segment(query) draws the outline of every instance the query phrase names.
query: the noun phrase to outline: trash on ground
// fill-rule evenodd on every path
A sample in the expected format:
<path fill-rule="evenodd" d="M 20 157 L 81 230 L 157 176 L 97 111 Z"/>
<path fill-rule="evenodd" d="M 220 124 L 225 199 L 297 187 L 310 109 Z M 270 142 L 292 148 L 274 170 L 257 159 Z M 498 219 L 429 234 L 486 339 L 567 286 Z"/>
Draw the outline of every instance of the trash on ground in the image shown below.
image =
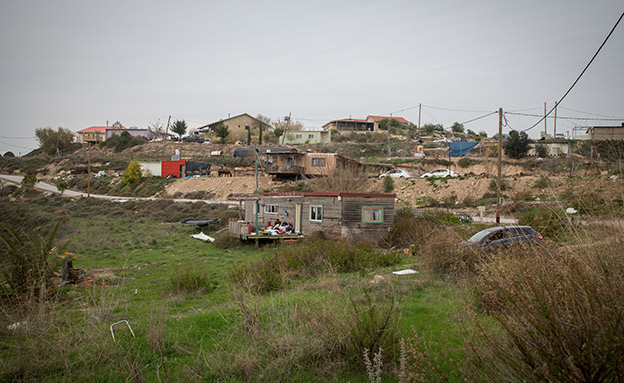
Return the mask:
<path fill-rule="evenodd" d="M 565 210 L 566 214 L 575 214 L 579 212 L 575 209 L 571 207 L 570 207 Z"/>
<path fill-rule="evenodd" d="M 391 272 L 394 274 L 397 275 L 402 275 L 417 274 L 418 272 L 418 271 L 411 269 L 405 269 L 403 270 Z"/>
<path fill-rule="evenodd" d="M 202 232 L 198 233 L 200 234 L 191 234 L 190 236 L 196 239 L 198 239 L 207 242 L 211 242 L 211 243 L 215 241 L 215 239 L 207 235 Z"/>

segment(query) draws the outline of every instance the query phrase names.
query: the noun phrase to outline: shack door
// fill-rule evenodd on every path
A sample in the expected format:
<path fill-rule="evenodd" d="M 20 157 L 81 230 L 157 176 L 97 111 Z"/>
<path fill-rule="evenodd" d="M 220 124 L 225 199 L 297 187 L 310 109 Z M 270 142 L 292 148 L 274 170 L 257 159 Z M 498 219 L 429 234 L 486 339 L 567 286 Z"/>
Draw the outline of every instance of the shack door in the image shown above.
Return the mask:
<path fill-rule="evenodd" d="M 296 205 L 295 212 L 295 216 L 294 231 L 297 233 L 301 233 L 302 229 L 301 227 L 302 223 L 302 203 L 297 203 Z"/>

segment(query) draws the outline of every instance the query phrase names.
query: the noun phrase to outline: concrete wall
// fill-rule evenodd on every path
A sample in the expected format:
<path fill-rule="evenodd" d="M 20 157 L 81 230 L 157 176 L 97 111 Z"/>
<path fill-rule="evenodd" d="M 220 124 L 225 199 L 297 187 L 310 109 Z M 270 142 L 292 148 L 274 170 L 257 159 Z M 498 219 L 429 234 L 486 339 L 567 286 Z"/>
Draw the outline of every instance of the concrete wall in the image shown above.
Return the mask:
<path fill-rule="evenodd" d="M 331 135 L 329 131 L 288 131 L 284 137 L 283 143 L 291 145 L 308 144 L 326 144 L 330 143 L 331 139 Z"/>
<path fill-rule="evenodd" d="M 141 167 L 141 170 L 144 174 L 144 172 L 148 171 L 154 176 L 162 176 L 162 168 L 161 163 L 159 160 L 158 162 L 154 161 L 140 161 L 139 163 Z"/>
<path fill-rule="evenodd" d="M 136 137 L 143 137 L 149 140 L 155 138 L 155 134 L 147 129 L 106 129 L 105 139 L 108 139 L 114 135 L 119 135 L 123 132 L 128 132 L 131 136 Z"/>

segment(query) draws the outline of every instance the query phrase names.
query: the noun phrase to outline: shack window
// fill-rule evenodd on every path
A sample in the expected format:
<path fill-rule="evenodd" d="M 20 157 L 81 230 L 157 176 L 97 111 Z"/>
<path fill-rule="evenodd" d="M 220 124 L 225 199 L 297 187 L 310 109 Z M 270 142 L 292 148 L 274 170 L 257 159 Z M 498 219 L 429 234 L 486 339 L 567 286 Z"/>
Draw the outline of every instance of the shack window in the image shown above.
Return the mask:
<path fill-rule="evenodd" d="M 313 139 L 314 138 L 314 134 L 309 134 L 308 137 L 309 139 Z"/>
<path fill-rule="evenodd" d="M 322 222 L 323 216 L 323 206 L 321 205 L 311 205 L 310 208 L 310 213 L 309 220 L 315 222 Z"/>
<path fill-rule="evenodd" d="M 325 160 L 325 158 L 312 158 L 312 166 L 317 167 L 324 167 L 326 163 Z"/>
<path fill-rule="evenodd" d="M 264 212 L 270 214 L 277 214 L 278 212 L 278 206 L 276 205 L 265 205 L 264 208 Z"/>
<path fill-rule="evenodd" d="M 302 134 L 297 134 L 295 135 L 296 139 L 301 139 L 302 138 Z"/>
<path fill-rule="evenodd" d="M 373 207 L 364 206 L 362 209 L 362 223 L 383 223 L 383 207 Z"/>

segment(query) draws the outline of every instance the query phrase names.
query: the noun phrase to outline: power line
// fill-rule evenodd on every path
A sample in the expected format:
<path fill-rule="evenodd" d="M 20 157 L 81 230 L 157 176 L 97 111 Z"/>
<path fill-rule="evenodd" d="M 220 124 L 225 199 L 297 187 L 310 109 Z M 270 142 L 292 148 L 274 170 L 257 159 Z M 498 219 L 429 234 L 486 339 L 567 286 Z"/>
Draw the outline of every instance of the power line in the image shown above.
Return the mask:
<path fill-rule="evenodd" d="M 0 136 L 0 138 L 5 139 L 33 139 L 37 138 L 35 136 L 29 137 L 12 137 L 4 136 Z"/>
<path fill-rule="evenodd" d="M 595 116 L 607 118 L 612 118 L 622 120 L 624 120 L 624 117 L 620 117 L 620 118 L 613 116 L 604 115 L 588 112 L 586 112 L 570 108 L 560 107 L 562 109 L 579 113 Z"/>
<path fill-rule="evenodd" d="M 466 121 L 461 123 L 461 125 L 464 125 L 481 119 L 498 113 L 498 111 L 495 111 L 488 113 L 479 117 Z"/>
<path fill-rule="evenodd" d="M 574 82 L 560 99 L 555 104 L 551 110 L 532 126 L 521 131 L 526 131 L 530 130 L 534 128 L 550 115 L 555 109 L 566 97 L 571 91 L 578 82 L 589 67 L 597 56 L 612 34 L 624 16 L 624 12 L 623 12 L 603 42 L 593 56 L 589 62 Z"/>
<path fill-rule="evenodd" d="M 14 147 L 23 149 L 32 150 L 36 150 L 36 149 L 28 147 L 21 146 L 19 145 L 11 144 L 6 142 L 0 141 L 0 144 L 2 144 L 6 145 L 10 147 Z"/>
<path fill-rule="evenodd" d="M 488 110 L 473 110 L 457 109 L 451 108 L 439 107 L 427 105 L 423 105 L 421 106 L 433 109 L 449 111 L 461 112 L 480 113 L 487 113 L 490 111 Z"/>
<path fill-rule="evenodd" d="M 599 118 L 579 117 L 561 116 L 557 116 L 557 119 L 570 120 L 593 121 L 620 121 L 624 120 L 624 118 Z M 554 117 L 548 116 L 542 116 L 538 114 L 519 113 L 511 112 L 504 112 L 509 114 L 530 117 L 542 117 L 540 122 L 544 120 L 545 118 L 549 118 L 554 119 Z M 525 131 L 530 129 L 526 129 Z"/>

